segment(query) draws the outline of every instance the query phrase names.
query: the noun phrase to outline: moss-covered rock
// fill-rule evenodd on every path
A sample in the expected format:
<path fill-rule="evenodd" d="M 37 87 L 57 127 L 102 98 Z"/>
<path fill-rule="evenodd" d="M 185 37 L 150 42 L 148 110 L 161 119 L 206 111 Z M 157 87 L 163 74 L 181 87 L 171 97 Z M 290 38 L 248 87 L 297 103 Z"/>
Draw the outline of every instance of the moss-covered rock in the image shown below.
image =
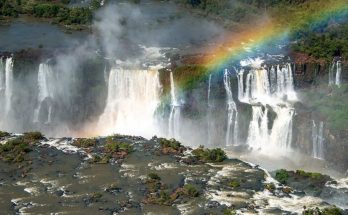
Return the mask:
<path fill-rule="evenodd" d="M 279 181 L 281 183 L 289 186 L 297 190 L 301 190 L 305 192 L 310 195 L 319 196 L 322 191 L 322 190 L 327 182 L 332 180 L 329 176 L 323 175 L 319 173 L 306 172 L 302 170 L 291 171 L 287 171 L 287 170 L 282 169 L 275 172 L 275 179 Z M 283 189 L 283 192 L 288 193 L 292 192 L 292 189 Z"/>

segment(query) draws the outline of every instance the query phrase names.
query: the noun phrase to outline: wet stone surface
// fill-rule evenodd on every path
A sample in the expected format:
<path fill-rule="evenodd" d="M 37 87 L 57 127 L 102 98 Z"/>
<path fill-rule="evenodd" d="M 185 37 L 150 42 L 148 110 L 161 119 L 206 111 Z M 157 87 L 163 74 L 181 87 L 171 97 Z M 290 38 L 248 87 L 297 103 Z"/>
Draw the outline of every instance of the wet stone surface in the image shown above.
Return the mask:
<path fill-rule="evenodd" d="M 268 181 L 266 172 L 259 168 L 235 159 L 227 159 L 221 162 L 204 162 L 191 155 L 192 150 L 186 147 L 168 144 L 161 144 L 162 139 L 156 138 L 149 140 L 139 137 L 115 135 L 107 138 L 77 140 L 73 139 L 41 139 L 30 145 L 31 152 L 26 152 L 24 162 L 6 162 L 0 159 L 0 206 L 3 214 L 23 213 L 36 214 L 57 213 L 78 214 L 222 214 L 232 212 L 257 214 L 261 211 L 273 214 L 285 213 L 285 208 L 272 206 L 269 200 L 287 198 L 296 193 L 293 189 L 284 189 L 283 185 Z M 10 136 L 0 139 L 2 145 L 15 136 Z M 195 162 L 186 162 L 193 159 Z M 319 200 L 318 205 L 322 204 Z"/>

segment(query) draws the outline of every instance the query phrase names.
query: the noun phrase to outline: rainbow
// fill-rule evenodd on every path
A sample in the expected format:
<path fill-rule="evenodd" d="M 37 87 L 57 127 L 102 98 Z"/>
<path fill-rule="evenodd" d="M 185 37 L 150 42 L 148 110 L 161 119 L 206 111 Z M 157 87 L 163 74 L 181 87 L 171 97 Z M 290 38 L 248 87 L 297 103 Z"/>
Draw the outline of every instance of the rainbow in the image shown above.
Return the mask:
<path fill-rule="evenodd" d="M 249 26 L 247 30 L 231 35 L 227 40 L 220 43 L 209 50 L 209 55 L 203 59 L 203 62 L 210 72 L 216 71 L 224 67 L 227 63 L 242 57 L 248 55 L 248 51 L 245 47 L 252 48 L 250 49 L 261 47 L 276 41 L 280 41 L 285 38 L 291 33 L 296 33 L 302 30 L 310 29 L 328 21 L 333 17 L 338 17 L 348 15 L 348 0 L 320 0 L 318 1 L 313 1 L 304 6 L 304 9 L 299 8 L 298 10 L 292 11 L 282 11 L 287 13 L 286 17 L 282 18 L 287 20 L 281 20 L 277 21 L 273 20 L 268 20 L 255 26 Z"/>

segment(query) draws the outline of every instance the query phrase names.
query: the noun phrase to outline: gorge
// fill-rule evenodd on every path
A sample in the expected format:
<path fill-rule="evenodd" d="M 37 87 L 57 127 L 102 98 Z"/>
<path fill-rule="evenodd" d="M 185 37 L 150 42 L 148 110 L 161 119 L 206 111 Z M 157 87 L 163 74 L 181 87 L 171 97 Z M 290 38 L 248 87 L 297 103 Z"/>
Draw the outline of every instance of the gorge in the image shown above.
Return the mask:
<path fill-rule="evenodd" d="M 226 13 L 207 12 L 209 5 L 204 1 L 171 2 L 143 1 L 134 3 L 105 1 L 91 1 L 91 6 L 84 7 L 87 2 L 72 1 L 60 8 L 82 8 L 93 15 L 89 27 L 87 21 L 70 27 L 88 27 L 78 32 L 63 29 L 62 22 L 69 28 L 68 17 L 54 27 L 41 23 L 55 17 L 38 17 L 32 20 L 22 14 L 7 26 L 0 26 L 1 37 L 9 41 L 9 45 L 0 41 L 0 167 L 0 209 L 6 214 L 75 213 L 98 214 L 161 214 L 216 214 L 331 214 L 327 210 L 343 214 L 348 214 L 347 98 L 348 86 L 348 65 L 342 38 L 338 47 L 329 57 L 316 58 L 308 52 L 319 49 L 312 44 L 316 37 L 307 35 L 310 30 L 319 32 L 339 28 L 347 17 L 345 1 L 341 0 L 302 18 L 309 26 L 295 19 L 301 11 L 312 7 L 315 3 L 301 2 L 283 4 L 304 4 L 288 22 L 289 27 L 283 27 L 282 16 L 277 20 L 272 20 L 271 12 L 285 8 L 265 4 L 263 9 L 253 9 L 255 3 L 231 1 L 229 5 L 238 15 L 244 5 L 249 11 L 247 20 L 230 23 L 235 29 L 220 20 Z M 10 37 L 14 30 L 28 35 L 22 40 Z M 295 46 L 304 46 L 308 43 L 313 45 L 313 50 L 303 50 Z M 332 47 L 323 45 L 328 53 Z M 32 12 L 21 10 L 27 16 Z"/>

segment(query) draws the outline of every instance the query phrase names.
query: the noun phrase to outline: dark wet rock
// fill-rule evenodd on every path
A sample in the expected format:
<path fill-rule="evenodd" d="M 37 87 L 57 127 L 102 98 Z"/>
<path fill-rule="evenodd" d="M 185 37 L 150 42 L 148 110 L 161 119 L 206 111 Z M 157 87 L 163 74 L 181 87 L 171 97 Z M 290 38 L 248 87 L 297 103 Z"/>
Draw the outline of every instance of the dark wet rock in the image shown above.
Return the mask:
<path fill-rule="evenodd" d="M 215 208 L 220 206 L 220 203 L 216 201 L 209 201 L 205 206 L 209 208 Z"/>
<path fill-rule="evenodd" d="M 302 170 L 293 171 L 289 171 L 282 169 L 284 170 L 279 170 L 275 172 L 275 178 L 280 182 L 301 191 L 303 191 L 307 194 L 313 195 L 316 196 L 320 196 L 320 195 L 322 191 L 325 187 L 326 183 L 333 180 L 333 179 L 328 176 L 317 173 L 306 172 Z M 284 193 L 289 193 L 292 191 L 291 188 L 283 188 Z"/>

